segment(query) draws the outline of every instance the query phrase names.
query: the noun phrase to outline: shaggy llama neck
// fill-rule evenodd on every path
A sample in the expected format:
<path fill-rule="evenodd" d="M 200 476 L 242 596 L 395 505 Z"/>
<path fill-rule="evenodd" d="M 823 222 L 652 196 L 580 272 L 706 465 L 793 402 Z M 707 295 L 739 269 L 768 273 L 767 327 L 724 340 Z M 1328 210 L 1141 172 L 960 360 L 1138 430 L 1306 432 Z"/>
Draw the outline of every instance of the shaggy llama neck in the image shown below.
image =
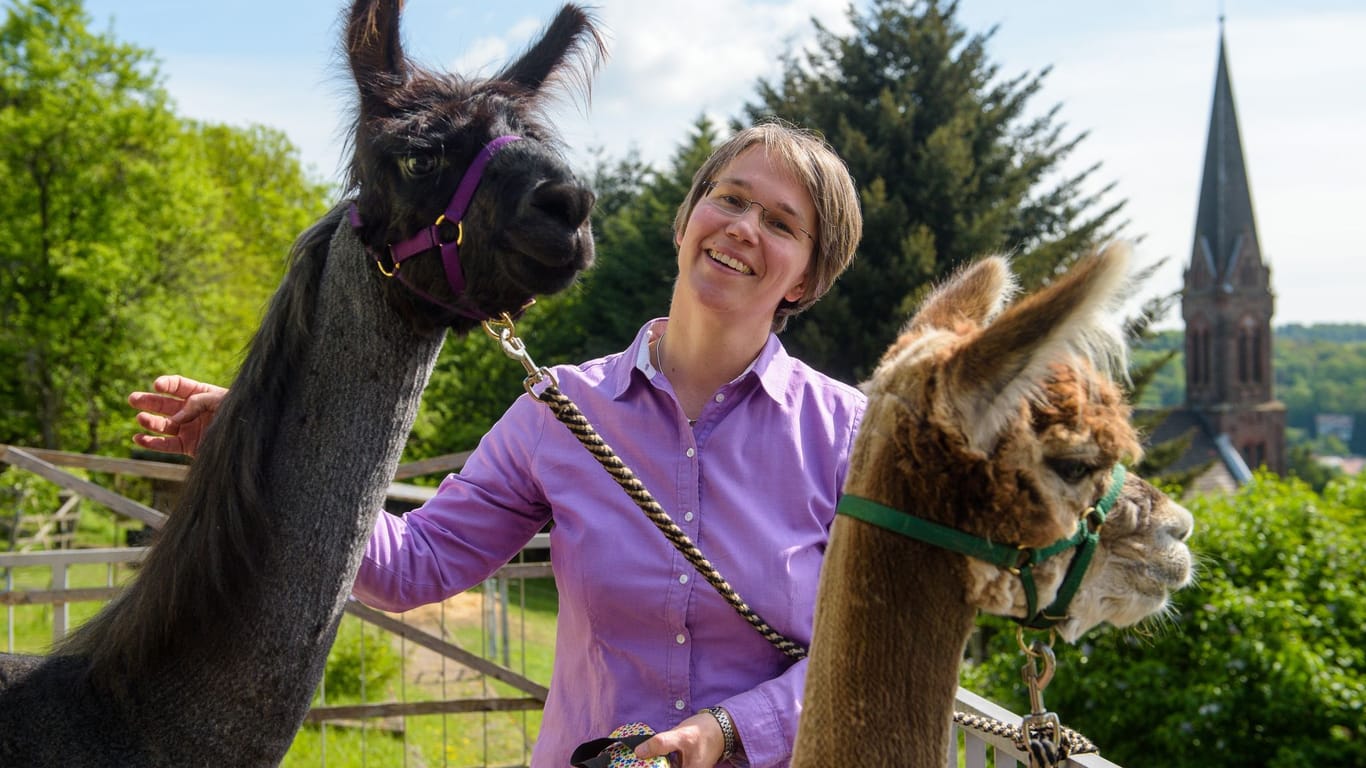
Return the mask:
<path fill-rule="evenodd" d="M 71 643 L 48 657 L 0 657 L 0 764 L 77 768 L 179 765 L 276 766 L 292 743 L 319 681 L 369 533 L 383 502 L 444 334 L 415 332 L 389 309 L 362 246 L 344 224 L 331 236 L 330 252 L 290 268 L 296 284 L 278 294 L 313 298 L 268 315 L 242 369 L 277 371 L 285 376 L 238 376 L 187 482 L 184 497 L 139 576 L 112 605 L 74 635 Z M 229 581 L 235 593 L 217 601 L 205 575 L 234 567 L 245 576 Z M 216 489 L 259 487 L 240 508 L 226 502 Z M 272 416 L 252 420 L 253 407 Z M 328 249 L 327 230 L 316 245 Z"/>
<path fill-rule="evenodd" d="M 269 550 L 248 614 L 254 619 L 229 626 L 231 655 L 206 659 L 201 673 L 186 676 L 183 670 L 169 670 L 155 685 L 176 690 L 179 696 L 205 699 L 190 711 L 211 710 L 221 723 L 221 736 L 200 747 L 223 754 L 224 763 L 209 759 L 208 764 L 248 764 L 243 756 L 281 759 L 302 720 L 321 675 L 366 542 L 383 503 L 443 337 L 441 333 L 415 334 L 389 310 L 358 241 L 343 223 L 333 240 L 317 298 L 312 341 L 289 389 L 268 465 L 257 469 L 266 475 L 264 506 L 269 517 Z M 186 738 L 199 732 L 200 724 L 188 723 Z M 171 714 L 140 713 L 140 719 Z"/>

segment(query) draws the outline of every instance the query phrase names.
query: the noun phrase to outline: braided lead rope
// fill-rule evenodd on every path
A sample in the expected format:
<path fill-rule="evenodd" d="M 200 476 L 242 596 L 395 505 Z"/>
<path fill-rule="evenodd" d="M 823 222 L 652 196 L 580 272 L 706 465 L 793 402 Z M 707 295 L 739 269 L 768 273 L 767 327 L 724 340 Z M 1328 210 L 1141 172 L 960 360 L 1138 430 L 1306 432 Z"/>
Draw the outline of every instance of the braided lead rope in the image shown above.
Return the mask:
<path fill-rule="evenodd" d="M 1009 738 L 1021 752 L 1027 751 L 1028 740 L 1024 731 L 1019 725 L 1010 724 L 991 718 L 958 711 L 954 711 L 954 724 L 1000 737 Z M 1094 743 L 1078 732 L 1065 726 L 1060 726 L 1059 758 L 1065 759 L 1071 755 L 1087 753 L 1098 753 L 1098 749 Z"/>
<path fill-rule="evenodd" d="M 537 397 L 549 406 L 556 416 L 579 440 L 636 503 L 655 526 L 672 542 L 674 546 L 733 608 L 769 642 L 786 655 L 798 660 L 806 657 L 806 649 L 778 632 L 753 611 L 705 557 L 682 529 L 678 527 L 629 468 L 618 458 L 573 402 L 552 384 L 544 389 Z"/>

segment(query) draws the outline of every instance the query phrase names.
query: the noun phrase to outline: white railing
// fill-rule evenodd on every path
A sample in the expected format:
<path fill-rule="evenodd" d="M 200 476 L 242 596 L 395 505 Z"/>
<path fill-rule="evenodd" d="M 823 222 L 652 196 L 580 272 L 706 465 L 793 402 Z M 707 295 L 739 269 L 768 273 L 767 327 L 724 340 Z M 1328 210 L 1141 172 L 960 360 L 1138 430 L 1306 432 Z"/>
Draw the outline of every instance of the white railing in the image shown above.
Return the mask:
<path fill-rule="evenodd" d="M 1028 764 L 1027 756 L 1008 738 L 967 728 L 954 726 L 954 744 L 958 743 L 957 737 L 961 731 L 963 738 L 960 752 L 956 746 L 948 761 L 947 768 L 986 768 L 989 764 L 999 768 L 1025 768 Z M 1022 717 L 964 688 L 959 688 L 954 707 L 959 711 L 1011 724 L 1018 724 Z M 1071 757 L 1064 765 L 1076 768 L 1121 768 L 1097 754 L 1088 753 Z M 988 761 L 994 754 L 994 764 Z"/>
<path fill-rule="evenodd" d="M 14 631 L 16 606 L 49 604 L 53 605 L 52 626 L 52 638 L 54 643 L 65 636 L 69 628 L 69 604 L 75 602 L 96 601 L 105 603 L 122 589 L 114 583 L 115 565 L 139 562 L 145 555 L 146 547 L 59 550 L 16 553 L 12 552 L 0 552 L 0 572 L 4 573 L 4 590 L 0 592 L 0 605 L 5 605 L 7 634 L 6 651 L 13 651 L 15 643 Z M 68 588 L 68 574 L 73 565 L 107 564 L 106 584 L 102 587 Z M 50 571 L 49 589 L 18 591 L 14 589 L 15 569 L 46 566 Z"/>

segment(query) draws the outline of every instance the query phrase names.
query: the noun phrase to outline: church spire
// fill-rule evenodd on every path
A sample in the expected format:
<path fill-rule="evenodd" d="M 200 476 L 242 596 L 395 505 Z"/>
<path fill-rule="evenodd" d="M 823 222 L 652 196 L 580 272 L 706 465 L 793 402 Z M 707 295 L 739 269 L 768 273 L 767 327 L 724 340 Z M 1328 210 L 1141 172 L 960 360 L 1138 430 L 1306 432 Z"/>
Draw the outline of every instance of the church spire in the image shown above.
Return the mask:
<path fill-rule="evenodd" d="M 1224 453 L 1235 448 L 1248 468 L 1266 465 L 1275 472 L 1285 471 L 1285 406 L 1273 398 L 1272 319 L 1274 304 L 1269 267 L 1264 261 L 1258 239 L 1232 87 L 1223 23 L 1221 16 L 1217 67 L 1190 266 L 1186 269 L 1182 303 L 1186 348 L 1186 411 L 1201 422 L 1208 438 Z M 1224 465 L 1237 464 L 1225 457 Z"/>
<path fill-rule="evenodd" d="M 1221 15 L 1217 70 L 1200 193 L 1191 266 L 1206 269 L 1212 282 L 1228 283 L 1242 258 L 1261 260 L 1243 151 L 1229 72 L 1226 43 Z"/>

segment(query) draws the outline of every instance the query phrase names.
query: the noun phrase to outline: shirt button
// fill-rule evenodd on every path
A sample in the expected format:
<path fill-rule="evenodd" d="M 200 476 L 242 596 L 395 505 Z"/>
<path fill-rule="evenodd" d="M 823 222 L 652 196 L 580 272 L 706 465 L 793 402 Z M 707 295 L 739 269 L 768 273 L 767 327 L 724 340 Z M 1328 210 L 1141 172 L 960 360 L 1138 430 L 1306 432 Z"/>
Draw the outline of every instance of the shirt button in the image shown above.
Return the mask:
<path fill-rule="evenodd" d="M 725 398 L 725 394 L 719 393 L 715 395 L 715 402 L 719 403 L 723 402 Z"/>
<path fill-rule="evenodd" d="M 690 512 L 686 512 L 684 516 L 685 521 L 692 521 L 694 518 L 694 513 Z"/>
<path fill-rule="evenodd" d="M 687 574 L 682 574 L 679 578 L 680 584 L 685 584 L 688 582 L 689 578 Z"/>
<path fill-rule="evenodd" d="M 686 643 L 686 638 L 684 634 L 680 633 L 677 634 L 675 639 L 677 644 L 682 645 Z"/>
<path fill-rule="evenodd" d="M 686 456 L 690 458 L 695 457 L 695 448 L 689 447 L 686 451 Z"/>
<path fill-rule="evenodd" d="M 675 701 L 674 705 L 675 709 L 681 711 L 686 707 L 686 703 L 680 699 Z"/>

